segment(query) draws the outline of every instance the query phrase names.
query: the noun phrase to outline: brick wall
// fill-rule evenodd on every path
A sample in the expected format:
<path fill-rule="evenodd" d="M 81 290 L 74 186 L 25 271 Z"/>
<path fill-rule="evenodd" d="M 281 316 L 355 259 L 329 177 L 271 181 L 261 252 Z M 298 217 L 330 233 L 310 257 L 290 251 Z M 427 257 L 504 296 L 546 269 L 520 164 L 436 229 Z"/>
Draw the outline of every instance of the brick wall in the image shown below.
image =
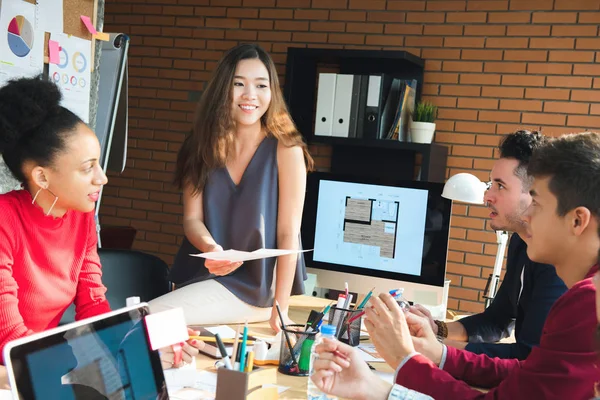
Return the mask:
<path fill-rule="evenodd" d="M 468 171 L 484 179 L 488 177 L 500 135 L 522 127 L 540 128 L 551 135 L 597 128 L 600 124 L 600 41 L 598 35 L 600 0 L 474 0 L 464 1 L 304 0 L 106 0 L 106 30 L 128 33 L 132 39 L 130 51 L 130 135 L 128 167 L 121 176 L 112 175 L 105 191 L 100 221 L 106 225 L 131 225 L 138 230 L 134 248 L 157 254 L 170 263 L 182 238 L 182 211 L 180 195 L 170 184 L 177 151 L 190 125 L 197 95 L 223 51 L 244 40 L 257 42 L 272 53 L 282 79 L 285 73 L 286 50 L 289 46 L 405 50 L 426 59 L 424 96 L 440 106 L 435 140 L 450 147 L 448 174 Z M 454 206 L 447 274 L 452 280 L 449 308 L 466 312 L 482 311 L 482 291 L 493 266 L 496 251 L 495 234 L 487 226 L 485 208 L 458 204 Z M 311 146 L 319 168 L 328 169 L 330 149 L 323 146 Z"/>

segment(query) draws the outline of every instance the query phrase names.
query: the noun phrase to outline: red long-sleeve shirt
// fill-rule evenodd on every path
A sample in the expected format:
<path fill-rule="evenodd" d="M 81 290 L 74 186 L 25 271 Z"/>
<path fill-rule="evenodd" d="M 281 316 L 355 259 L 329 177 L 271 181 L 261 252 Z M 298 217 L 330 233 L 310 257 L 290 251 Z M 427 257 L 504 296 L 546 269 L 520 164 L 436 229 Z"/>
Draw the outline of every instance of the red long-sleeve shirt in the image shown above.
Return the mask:
<path fill-rule="evenodd" d="M 97 240 L 93 212 L 85 213 L 70 210 L 62 218 L 46 217 L 40 207 L 33 204 L 31 195 L 25 189 L 0 195 L 0 353 L 8 341 L 57 326 L 65 310 L 75 301 L 77 320 L 111 311 L 105 296 L 106 289 L 101 282 L 101 268 L 97 250 Z"/>
<path fill-rule="evenodd" d="M 597 325 L 594 287 L 591 277 L 598 269 L 597 265 L 590 270 L 586 278 L 576 284 L 557 300 L 548 315 L 538 347 L 534 347 L 526 360 L 491 358 L 485 355 L 479 355 L 463 350 L 448 347 L 446 360 L 442 370 L 422 355 L 413 356 L 399 371 L 396 378 L 396 383 L 431 396 L 436 399 L 501 399 L 518 400 L 551 399 L 588 400 L 594 398 L 594 389 L 600 378 L 599 357 L 594 345 L 594 333 Z M 488 393 L 483 393 L 468 386 L 493 387 Z"/>

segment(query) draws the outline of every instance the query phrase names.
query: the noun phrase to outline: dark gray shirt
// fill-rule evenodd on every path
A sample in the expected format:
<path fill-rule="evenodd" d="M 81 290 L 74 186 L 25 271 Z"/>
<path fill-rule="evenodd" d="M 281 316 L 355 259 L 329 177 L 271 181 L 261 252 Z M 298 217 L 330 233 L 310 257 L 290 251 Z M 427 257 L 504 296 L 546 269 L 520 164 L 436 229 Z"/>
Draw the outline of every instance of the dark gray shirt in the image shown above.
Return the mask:
<path fill-rule="evenodd" d="M 261 142 L 246 169 L 238 185 L 234 183 L 226 168 L 220 168 L 212 171 L 203 190 L 203 202 L 204 222 L 215 241 L 225 249 L 252 251 L 262 248 L 277 248 L 278 184 L 277 149 L 278 141 L 273 137 L 267 137 Z M 261 307 L 272 307 L 274 294 L 272 288 L 276 258 L 246 261 L 242 266 L 229 275 L 220 277 L 210 274 L 204 265 L 204 259 L 189 256 L 200 252 L 185 238 L 176 257 L 169 278 L 180 287 L 195 282 L 211 279 L 215 279 L 229 290 L 241 300 L 251 305 Z M 304 259 L 301 254 L 298 259 L 292 290 L 292 294 L 303 294 L 306 275 Z"/>

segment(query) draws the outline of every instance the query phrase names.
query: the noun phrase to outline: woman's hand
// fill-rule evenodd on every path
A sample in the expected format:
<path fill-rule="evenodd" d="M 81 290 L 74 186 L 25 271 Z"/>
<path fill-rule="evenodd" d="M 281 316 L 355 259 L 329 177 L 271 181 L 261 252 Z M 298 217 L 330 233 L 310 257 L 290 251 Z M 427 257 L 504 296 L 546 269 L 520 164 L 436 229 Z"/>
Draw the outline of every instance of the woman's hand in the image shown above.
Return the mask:
<path fill-rule="evenodd" d="M 324 338 L 322 343 L 315 348 L 318 357 L 314 364 L 314 373 L 310 378 L 320 390 L 329 394 L 350 399 L 386 399 L 391 389 L 391 384 L 386 383 L 371 372 L 367 364 L 361 358 L 356 349 L 342 343 Z"/>
<path fill-rule="evenodd" d="M 230 274 L 241 266 L 244 262 L 232 262 L 225 260 L 215 260 L 205 259 L 205 266 L 211 274 L 219 276 L 224 276 Z M 216 252 L 223 251 L 223 248 L 219 245 L 214 244 L 207 252 Z"/>
<path fill-rule="evenodd" d="M 160 349 L 160 354 L 161 364 L 163 369 L 176 368 L 182 367 L 184 364 L 193 362 L 196 355 L 204 348 L 205 344 L 203 341 L 195 339 L 191 339 L 183 344 L 181 361 L 176 364 L 175 361 L 175 352 L 172 346 Z M 188 328 L 188 334 L 191 336 L 195 336 L 199 335 L 199 332 L 192 330 Z"/>
<path fill-rule="evenodd" d="M 281 323 L 277 309 L 275 305 L 272 308 L 271 316 L 269 322 L 272 329 L 278 334 L 281 330 Z M 288 316 L 287 310 L 281 310 L 281 313 L 284 320 L 283 323 L 287 326 L 295 324 Z"/>

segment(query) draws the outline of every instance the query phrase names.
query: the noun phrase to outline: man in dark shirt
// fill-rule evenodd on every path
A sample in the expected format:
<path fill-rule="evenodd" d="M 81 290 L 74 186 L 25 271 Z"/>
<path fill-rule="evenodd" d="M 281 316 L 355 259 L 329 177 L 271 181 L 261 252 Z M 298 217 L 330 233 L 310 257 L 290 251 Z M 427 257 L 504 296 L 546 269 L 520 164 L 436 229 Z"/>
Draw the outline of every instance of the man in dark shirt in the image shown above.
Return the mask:
<path fill-rule="evenodd" d="M 430 314 L 421 306 L 412 307 L 416 311 L 430 318 L 434 333 L 443 338 L 446 344 L 478 354 L 486 354 L 492 357 L 525 359 L 529 354 L 532 347 L 538 345 L 544 323 L 552 305 L 568 289 L 557 275 L 553 266 L 534 262 L 527 257 L 527 245 L 518 234 L 524 232 L 525 226 L 520 217 L 529 206 L 531 202 L 529 191 L 531 180 L 527 173 L 527 168 L 532 152 L 545 140 L 539 132 L 518 131 L 507 136 L 499 143 L 500 157 L 495 163 L 491 172 L 491 185 L 485 196 L 485 202 L 490 211 L 490 225 L 493 230 L 513 232 L 509 242 L 505 277 L 491 305 L 483 312 L 446 324 L 441 321 L 433 321 Z M 514 323 L 516 343 L 494 343 L 510 335 Z"/>

